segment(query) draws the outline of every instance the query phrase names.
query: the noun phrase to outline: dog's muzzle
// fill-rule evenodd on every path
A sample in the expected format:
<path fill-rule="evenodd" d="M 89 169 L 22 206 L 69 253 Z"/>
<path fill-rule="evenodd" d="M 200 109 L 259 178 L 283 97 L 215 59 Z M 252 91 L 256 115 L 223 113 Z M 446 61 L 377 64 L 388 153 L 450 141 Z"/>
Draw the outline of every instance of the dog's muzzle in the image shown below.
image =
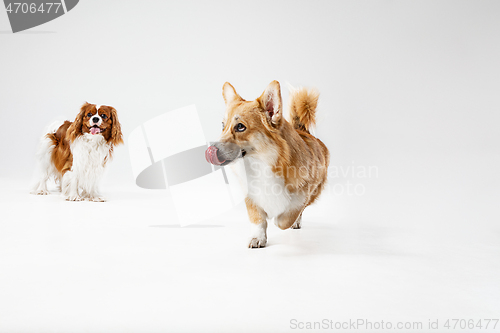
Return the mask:
<path fill-rule="evenodd" d="M 214 165 L 220 165 L 227 161 L 225 160 L 227 159 L 222 158 L 218 148 L 212 145 L 205 152 L 205 157 L 207 161 L 208 162 Z"/>
<path fill-rule="evenodd" d="M 223 166 L 227 165 L 238 158 L 242 157 L 247 153 L 242 150 L 236 145 L 231 143 L 226 143 L 216 142 L 208 148 L 205 152 L 205 157 L 208 162 L 214 165 Z"/>

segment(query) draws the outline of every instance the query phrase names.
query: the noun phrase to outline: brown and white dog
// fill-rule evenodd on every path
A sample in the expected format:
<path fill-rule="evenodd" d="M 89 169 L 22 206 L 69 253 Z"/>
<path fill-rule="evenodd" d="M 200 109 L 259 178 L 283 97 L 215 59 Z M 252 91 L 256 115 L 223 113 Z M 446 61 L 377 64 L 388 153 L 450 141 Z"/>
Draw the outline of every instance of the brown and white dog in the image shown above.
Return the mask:
<path fill-rule="evenodd" d="M 112 158 L 114 146 L 123 143 L 121 128 L 115 108 L 110 106 L 90 104 L 86 102 L 82 107 L 74 122 L 66 121 L 61 124 L 60 122 L 50 125 L 47 133 L 41 138 L 37 154 L 37 159 L 39 163 L 40 179 L 35 185 L 31 193 L 39 195 L 45 195 L 49 193 L 47 189 L 47 180 L 53 176 L 60 186 L 63 197 L 67 200 L 72 201 L 88 200 L 101 202 L 106 200 L 99 193 L 99 183 L 107 164 Z"/>
<path fill-rule="evenodd" d="M 267 219 L 275 218 L 275 224 L 282 229 L 292 228 L 297 229 L 301 228 L 302 211 L 314 202 L 321 192 L 327 180 L 327 170 L 329 162 L 329 151 L 321 141 L 310 134 L 310 129 L 315 123 L 315 115 L 319 93 L 314 90 L 300 89 L 291 91 L 289 110 L 290 122 L 284 119 L 280 86 L 277 81 L 272 81 L 261 96 L 253 101 L 247 101 L 240 97 L 231 84 L 226 82 L 223 87 L 223 96 L 227 107 L 220 141 L 209 147 L 206 152 L 206 160 L 214 165 L 225 166 L 240 158 L 244 161 L 248 192 L 245 200 L 248 213 L 253 229 L 249 244 L 250 248 L 264 247 L 267 243 Z"/>

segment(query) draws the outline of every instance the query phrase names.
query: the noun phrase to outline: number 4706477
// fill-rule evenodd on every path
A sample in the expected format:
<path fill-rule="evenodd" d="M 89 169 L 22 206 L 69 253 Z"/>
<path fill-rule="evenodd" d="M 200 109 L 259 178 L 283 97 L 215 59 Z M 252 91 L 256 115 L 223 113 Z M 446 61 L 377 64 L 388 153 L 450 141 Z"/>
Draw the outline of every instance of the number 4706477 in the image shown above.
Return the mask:
<path fill-rule="evenodd" d="M 468 320 L 464 319 L 449 319 L 445 321 L 444 327 L 448 329 L 486 329 L 490 328 L 491 329 L 495 329 L 500 319 L 481 319 L 477 320 L 471 319 Z"/>
<path fill-rule="evenodd" d="M 6 9 L 7 13 L 25 13 L 23 14 L 32 13 L 52 13 L 58 13 L 62 3 L 41 3 L 38 7 L 36 3 L 9 3 Z"/>

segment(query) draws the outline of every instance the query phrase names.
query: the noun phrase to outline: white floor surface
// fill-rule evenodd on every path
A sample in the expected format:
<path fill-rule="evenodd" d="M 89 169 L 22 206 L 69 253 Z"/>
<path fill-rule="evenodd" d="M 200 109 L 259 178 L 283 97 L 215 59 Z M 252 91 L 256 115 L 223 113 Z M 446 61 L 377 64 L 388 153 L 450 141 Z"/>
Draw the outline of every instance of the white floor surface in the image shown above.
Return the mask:
<path fill-rule="evenodd" d="M 500 317 L 500 231 L 487 224 L 453 226 L 453 222 L 434 227 L 429 223 L 413 223 L 412 210 L 400 208 L 401 224 L 383 221 L 383 208 L 377 209 L 375 201 L 370 207 L 368 197 L 360 207 L 369 208 L 368 213 L 351 219 L 346 212 L 350 198 L 327 195 L 304 213 L 303 229 L 282 231 L 270 223 L 268 248 L 251 250 L 246 247 L 249 228 L 245 210 L 242 206 L 203 225 L 180 228 L 177 224 L 174 210 L 167 191 L 144 190 L 131 186 L 105 188 L 107 203 L 66 202 L 56 193 L 46 196 L 29 195 L 27 182 L 0 178 L 0 332 L 295 332 L 295 325 L 326 321 L 341 322 L 359 319 L 392 324 L 421 321 L 422 329 L 407 329 L 408 333 L 428 331 L 428 322 L 438 320 L 441 328 L 446 319 L 483 319 Z M 361 326 L 357 331 L 372 331 Z M 368 217 L 378 211 L 377 219 Z M 473 330 L 441 330 L 463 332 Z"/>

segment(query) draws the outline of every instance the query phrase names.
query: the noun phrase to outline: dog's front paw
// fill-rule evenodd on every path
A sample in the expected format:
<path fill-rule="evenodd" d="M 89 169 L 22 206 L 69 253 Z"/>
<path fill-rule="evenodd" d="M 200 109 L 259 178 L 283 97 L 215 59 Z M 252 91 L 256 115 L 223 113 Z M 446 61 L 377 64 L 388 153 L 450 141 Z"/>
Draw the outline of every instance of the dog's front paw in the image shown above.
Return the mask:
<path fill-rule="evenodd" d="M 251 226 L 252 230 L 251 231 L 251 235 L 248 247 L 251 248 L 261 248 L 266 246 L 267 242 L 267 221 L 265 220 L 260 223 L 261 224 L 256 224 L 252 223 Z"/>
<path fill-rule="evenodd" d="M 72 195 L 65 197 L 65 200 L 68 201 L 81 201 L 83 200 L 80 196 L 76 195 Z"/>
<path fill-rule="evenodd" d="M 89 200 L 95 202 L 105 202 L 107 201 L 105 197 L 99 196 L 95 197 L 90 197 Z"/>
<path fill-rule="evenodd" d="M 32 191 L 29 193 L 36 195 L 48 195 L 49 193 L 49 191 L 45 190 L 34 190 L 36 191 Z"/>
<path fill-rule="evenodd" d="M 265 237 L 255 237 L 250 240 L 248 248 L 261 248 L 266 246 L 267 242 L 267 238 Z"/>

